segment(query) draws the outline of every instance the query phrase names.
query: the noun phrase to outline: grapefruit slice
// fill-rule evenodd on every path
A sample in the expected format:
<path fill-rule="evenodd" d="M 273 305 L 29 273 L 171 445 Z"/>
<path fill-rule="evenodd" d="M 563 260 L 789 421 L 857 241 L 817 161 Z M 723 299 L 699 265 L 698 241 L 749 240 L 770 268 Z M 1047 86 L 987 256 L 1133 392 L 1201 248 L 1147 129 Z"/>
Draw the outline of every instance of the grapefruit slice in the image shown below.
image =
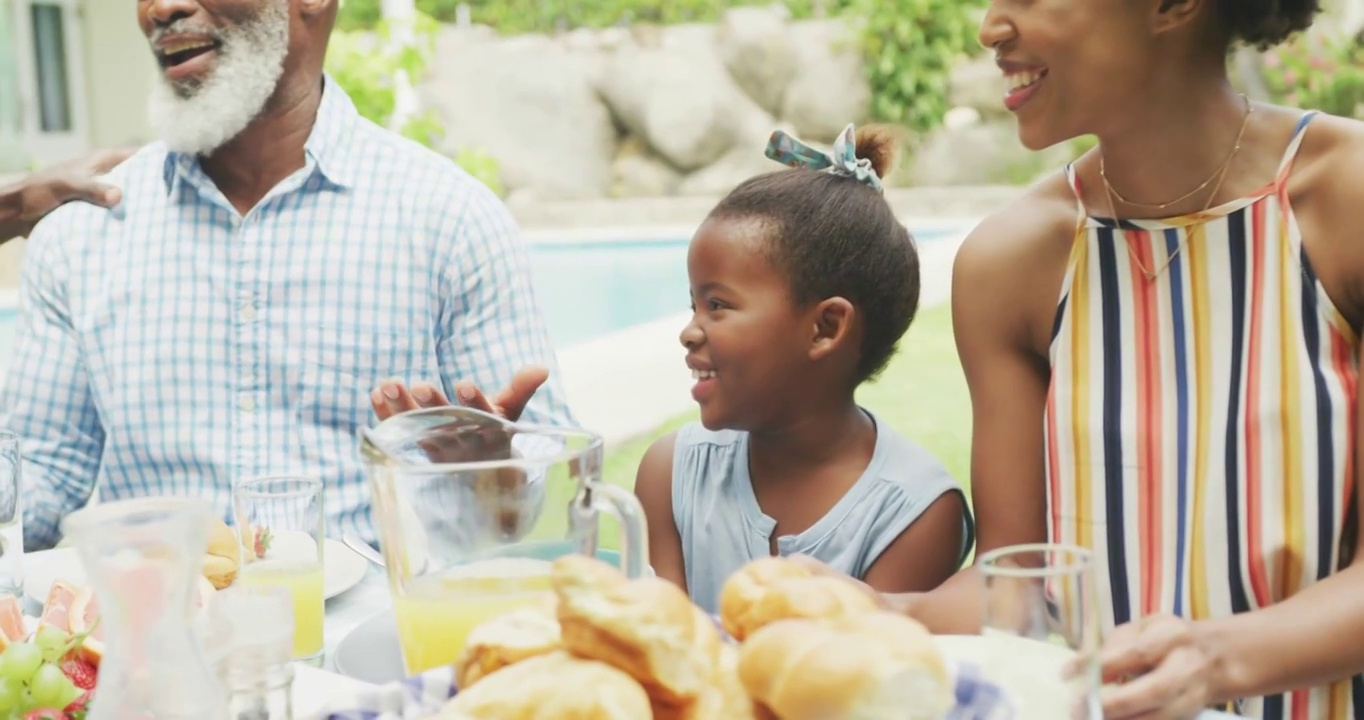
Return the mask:
<path fill-rule="evenodd" d="M 52 583 L 39 622 L 39 626 L 46 625 L 68 634 L 71 630 L 71 612 L 72 606 L 81 592 L 65 581 L 58 580 Z"/>
<path fill-rule="evenodd" d="M 17 596 L 9 595 L 0 598 L 0 652 L 11 644 L 25 640 L 28 635 L 20 602 Z"/>
<path fill-rule="evenodd" d="M 91 590 L 85 589 L 79 593 L 70 606 L 70 632 L 74 635 L 90 633 L 73 652 L 80 658 L 98 668 L 104 652 L 104 634 L 102 624 L 98 623 L 99 611 L 95 596 Z"/>

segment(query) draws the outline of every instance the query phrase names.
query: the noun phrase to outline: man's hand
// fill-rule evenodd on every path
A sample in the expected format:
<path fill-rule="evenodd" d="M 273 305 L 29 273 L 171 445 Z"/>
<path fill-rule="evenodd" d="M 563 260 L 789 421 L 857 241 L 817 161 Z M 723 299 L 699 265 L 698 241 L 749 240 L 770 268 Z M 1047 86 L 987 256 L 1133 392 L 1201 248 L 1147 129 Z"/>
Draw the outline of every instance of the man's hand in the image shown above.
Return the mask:
<path fill-rule="evenodd" d="M 467 382 L 456 383 L 455 390 L 460 404 L 497 415 L 513 422 L 518 420 L 532 396 L 549 377 L 548 369 L 541 366 L 527 366 L 518 370 L 508 386 L 490 399 L 474 384 Z M 380 422 L 396 414 L 415 409 L 446 406 L 452 404 L 440 389 L 428 383 L 415 383 L 410 389 L 397 382 L 386 382 L 371 392 L 371 402 Z"/>
<path fill-rule="evenodd" d="M 19 237 L 27 236 L 41 219 L 63 204 L 75 201 L 87 202 L 108 208 L 116 206 L 123 199 L 118 188 L 98 181 L 94 178 L 106 173 L 132 155 L 135 149 L 100 151 L 88 157 L 66 162 L 30 176 L 11 187 L 0 189 L 0 243 Z"/>

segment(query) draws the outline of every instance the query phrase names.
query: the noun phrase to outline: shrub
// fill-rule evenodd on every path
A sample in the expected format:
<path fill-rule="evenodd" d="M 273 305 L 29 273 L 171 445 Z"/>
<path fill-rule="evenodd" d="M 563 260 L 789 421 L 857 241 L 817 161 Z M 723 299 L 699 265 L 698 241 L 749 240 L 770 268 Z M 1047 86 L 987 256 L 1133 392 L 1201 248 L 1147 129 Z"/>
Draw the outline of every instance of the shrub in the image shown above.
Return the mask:
<path fill-rule="evenodd" d="M 1364 117 L 1364 46 L 1358 38 L 1337 36 L 1321 32 L 1297 35 L 1290 43 L 1264 53 L 1263 60 L 1266 81 L 1276 101 L 1305 109 L 1312 109 L 1347 117 Z"/>
<path fill-rule="evenodd" d="M 362 116 L 382 126 L 389 127 L 396 107 L 396 88 L 394 80 L 400 69 L 415 83 L 422 77 L 433 50 L 437 21 L 420 13 L 416 21 L 416 44 L 398 50 L 389 42 L 391 35 L 389 25 L 379 20 L 374 34 L 361 30 L 338 30 L 333 33 L 326 61 L 326 70 L 351 98 Z M 504 192 L 500 179 L 500 170 L 493 157 L 476 149 L 461 146 L 453 158 L 468 172 L 500 195 Z M 403 135 L 430 148 L 437 148 L 444 137 L 444 128 L 433 111 L 426 111 L 408 119 L 399 132 Z M 348 0 L 343 8 L 352 8 L 357 0 Z"/>

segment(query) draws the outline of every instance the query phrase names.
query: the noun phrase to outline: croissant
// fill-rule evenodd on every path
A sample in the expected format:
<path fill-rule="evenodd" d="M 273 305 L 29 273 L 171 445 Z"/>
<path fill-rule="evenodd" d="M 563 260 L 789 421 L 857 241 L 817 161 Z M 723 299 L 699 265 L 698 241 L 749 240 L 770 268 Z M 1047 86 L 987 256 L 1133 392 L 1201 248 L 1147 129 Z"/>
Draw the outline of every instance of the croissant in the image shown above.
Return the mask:
<path fill-rule="evenodd" d="M 685 706 L 695 701 L 708 687 L 718 660 L 721 642 L 715 624 L 675 584 L 654 577 L 628 581 L 617 570 L 597 560 L 581 556 L 567 556 L 556 560 L 550 578 L 559 599 L 558 617 L 564 646 L 575 655 L 608 663 L 635 678 L 655 701 L 665 705 Z"/>
<path fill-rule="evenodd" d="M 641 686 L 625 673 L 604 663 L 573 657 L 562 650 L 528 659 L 493 672 L 469 689 L 460 691 L 433 720 L 540 720 L 544 718 L 559 720 L 648 720 L 651 711 L 649 698 Z"/>
<path fill-rule="evenodd" d="M 454 671 L 457 689 L 466 690 L 481 679 L 503 668 L 530 658 L 550 653 L 563 648 L 554 599 L 550 594 L 548 601 L 499 616 L 477 626 L 470 632 L 460 656 L 455 660 Z"/>
<path fill-rule="evenodd" d="M 201 574 L 208 579 L 215 589 L 223 589 L 234 582 L 239 570 L 241 545 L 236 532 L 219 519 L 214 518 L 210 522 L 207 535 L 207 544 L 201 567 Z"/>
<path fill-rule="evenodd" d="M 930 634 L 918 623 L 902 615 L 878 611 L 833 620 L 785 619 L 769 624 L 753 634 L 741 647 L 738 671 L 740 682 L 749 695 L 783 720 L 828 720 L 832 718 L 856 718 L 860 720 L 940 720 L 953 706 L 952 684 L 945 661 Z"/>
<path fill-rule="evenodd" d="M 768 557 L 749 562 L 729 577 L 722 586 L 719 600 L 721 624 L 728 634 L 740 641 L 767 622 L 755 615 L 757 604 L 767 592 L 772 584 L 784 579 L 812 577 L 812 573 L 805 568 L 780 558 Z"/>

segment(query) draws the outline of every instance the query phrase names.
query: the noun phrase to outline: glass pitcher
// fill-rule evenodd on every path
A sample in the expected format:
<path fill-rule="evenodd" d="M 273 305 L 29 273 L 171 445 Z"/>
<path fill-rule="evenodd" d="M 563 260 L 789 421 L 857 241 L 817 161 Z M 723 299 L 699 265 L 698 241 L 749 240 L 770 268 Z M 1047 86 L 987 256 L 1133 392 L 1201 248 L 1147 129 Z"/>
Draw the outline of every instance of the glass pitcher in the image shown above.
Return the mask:
<path fill-rule="evenodd" d="M 644 514 L 633 493 L 602 482 L 603 442 L 600 436 L 581 430 L 520 425 L 461 405 L 410 411 L 391 417 L 363 435 L 361 449 L 367 468 L 407 674 L 412 675 L 455 661 L 471 629 L 489 618 L 540 599 L 549 589 L 549 563 L 566 554 L 595 555 L 618 563 L 629 578 L 649 573 Z M 619 523 L 620 554 L 598 550 L 600 510 L 615 516 Z"/>
<path fill-rule="evenodd" d="M 225 718 L 226 694 L 205 658 L 191 622 L 191 596 L 207 545 L 206 533 L 211 512 L 206 502 L 192 499 L 152 498 L 103 503 L 71 514 L 62 523 L 63 533 L 74 542 L 91 584 L 106 645 L 87 720 L 217 720 Z"/>

